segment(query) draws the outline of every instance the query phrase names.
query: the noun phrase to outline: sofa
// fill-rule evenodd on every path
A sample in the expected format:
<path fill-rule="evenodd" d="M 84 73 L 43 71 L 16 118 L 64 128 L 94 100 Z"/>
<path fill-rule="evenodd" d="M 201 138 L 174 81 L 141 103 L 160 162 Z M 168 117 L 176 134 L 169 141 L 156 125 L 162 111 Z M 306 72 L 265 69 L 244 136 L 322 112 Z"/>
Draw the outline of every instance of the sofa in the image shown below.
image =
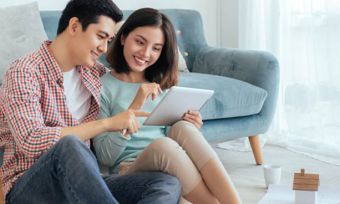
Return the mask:
<path fill-rule="evenodd" d="M 272 54 L 262 51 L 234 49 L 218 48 L 212 47 L 207 44 L 204 34 L 201 16 L 199 12 L 193 10 L 175 9 L 166 9 L 162 11 L 170 18 L 174 25 L 177 35 L 177 39 L 180 52 L 183 56 L 189 72 L 180 72 L 180 81 L 179 86 L 208 89 L 215 90 L 214 96 L 204 106 L 201 111 L 204 122 L 202 129 L 203 134 L 209 142 L 220 142 L 242 137 L 248 137 L 255 157 L 256 164 L 262 164 L 263 160 L 262 153 L 259 141 L 259 135 L 264 133 L 268 130 L 273 118 L 278 94 L 279 78 L 279 65 L 277 59 Z M 61 11 L 41 11 L 40 13 L 45 31 L 49 39 L 53 39 L 56 35 L 58 20 L 61 14 Z M 124 12 L 124 19 L 133 11 L 129 10 Z M 102 57 L 102 63 L 107 64 Z"/>

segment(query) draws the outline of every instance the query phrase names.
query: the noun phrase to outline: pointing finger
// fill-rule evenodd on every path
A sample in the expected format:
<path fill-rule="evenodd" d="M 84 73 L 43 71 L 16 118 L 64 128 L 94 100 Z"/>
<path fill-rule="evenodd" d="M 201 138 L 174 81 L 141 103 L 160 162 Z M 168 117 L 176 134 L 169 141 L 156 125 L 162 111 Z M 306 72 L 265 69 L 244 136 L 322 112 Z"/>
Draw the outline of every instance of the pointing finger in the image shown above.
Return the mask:
<path fill-rule="evenodd" d="M 133 111 L 135 115 L 135 116 L 140 117 L 147 117 L 151 114 L 149 112 L 139 111 Z"/>

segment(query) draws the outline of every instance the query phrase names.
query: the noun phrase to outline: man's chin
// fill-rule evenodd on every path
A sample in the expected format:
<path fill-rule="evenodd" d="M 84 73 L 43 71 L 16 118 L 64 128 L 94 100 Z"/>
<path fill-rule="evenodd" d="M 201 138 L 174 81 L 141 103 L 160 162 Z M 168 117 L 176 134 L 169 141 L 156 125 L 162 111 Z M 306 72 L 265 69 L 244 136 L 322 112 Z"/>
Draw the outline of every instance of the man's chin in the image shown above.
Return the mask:
<path fill-rule="evenodd" d="M 85 66 L 90 67 L 92 67 L 96 65 L 97 61 L 98 60 L 90 60 L 92 61 L 88 61 L 85 65 Z"/>

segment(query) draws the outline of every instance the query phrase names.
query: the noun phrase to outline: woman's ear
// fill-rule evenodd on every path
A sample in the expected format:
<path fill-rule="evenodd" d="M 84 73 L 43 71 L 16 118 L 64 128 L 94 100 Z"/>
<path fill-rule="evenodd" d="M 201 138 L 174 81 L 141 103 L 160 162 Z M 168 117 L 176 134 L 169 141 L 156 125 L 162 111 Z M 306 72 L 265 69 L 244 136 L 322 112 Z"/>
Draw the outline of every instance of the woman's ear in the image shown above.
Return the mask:
<path fill-rule="evenodd" d="M 121 35 L 120 42 L 121 40 L 121 44 L 123 47 L 125 43 L 125 39 L 126 39 L 124 35 Z"/>

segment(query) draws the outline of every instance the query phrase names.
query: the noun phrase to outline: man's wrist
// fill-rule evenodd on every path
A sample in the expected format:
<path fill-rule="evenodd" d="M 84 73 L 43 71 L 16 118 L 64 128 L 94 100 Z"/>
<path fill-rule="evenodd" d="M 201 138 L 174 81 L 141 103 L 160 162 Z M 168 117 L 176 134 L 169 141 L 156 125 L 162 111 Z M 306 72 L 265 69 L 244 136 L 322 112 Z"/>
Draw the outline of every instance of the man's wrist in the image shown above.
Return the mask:
<path fill-rule="evenodd" d="M 102 132 L 107 132 L 112 131 L 109 129 L 111 129 L 110 125 L 109 118 L 107 118 L 99 120 L 100 125 L 103 129 L 104 131 Z"/>

